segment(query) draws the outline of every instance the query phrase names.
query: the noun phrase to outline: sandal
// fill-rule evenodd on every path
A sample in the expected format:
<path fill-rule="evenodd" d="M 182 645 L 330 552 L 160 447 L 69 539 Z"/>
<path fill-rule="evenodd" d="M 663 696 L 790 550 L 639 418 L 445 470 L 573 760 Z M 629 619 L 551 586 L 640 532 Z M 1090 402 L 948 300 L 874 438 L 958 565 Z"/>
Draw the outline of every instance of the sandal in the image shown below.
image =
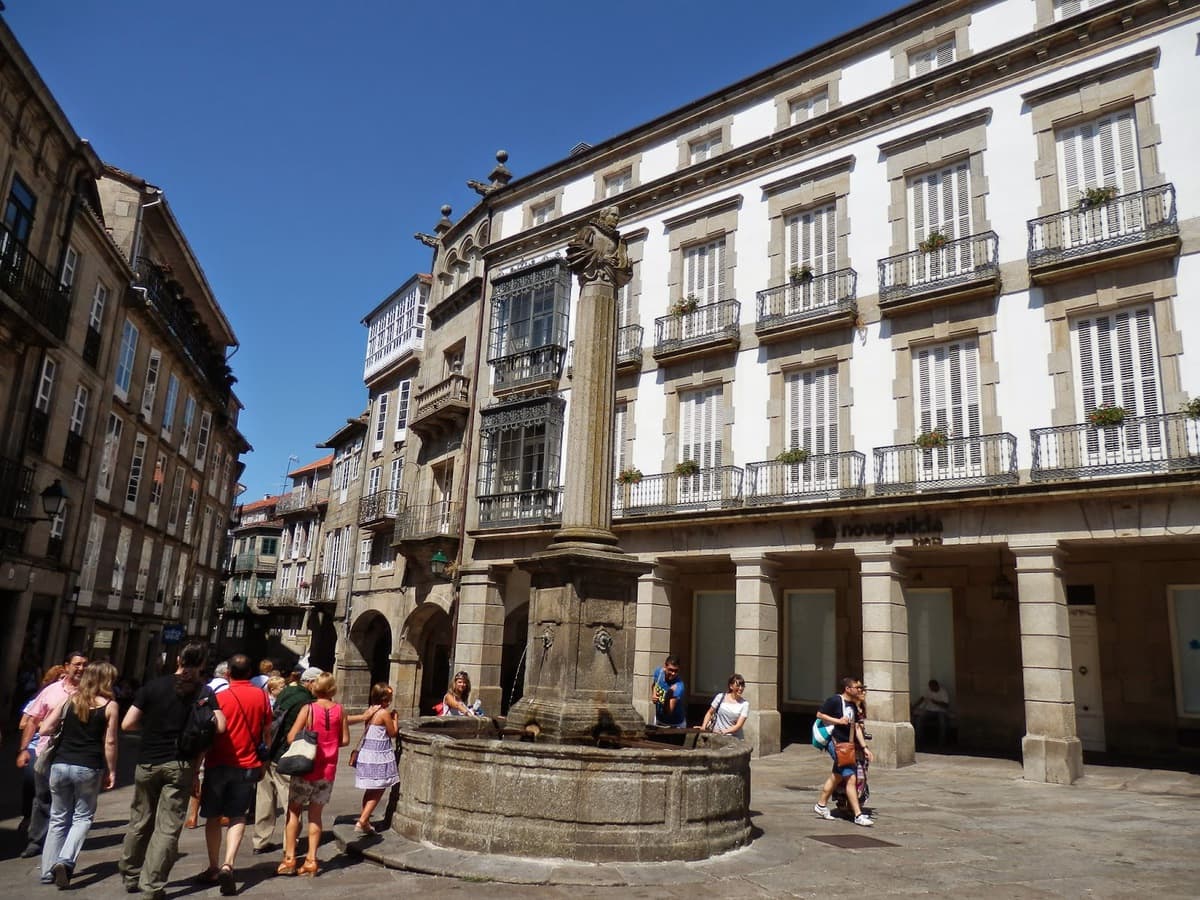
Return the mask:
<path fill-rule="evenodd" d="M 319 865 L 316 859 L 306 859 L 298 871 L 298 875 L 303 876 L 315 876 L 319 874 Z"/>
<path fill-rule="evenodd" d="M 296 875 L 296 861 L 294 857 L 285 857 L 278 866 L 276 872 L 277 875 Z"/>
<path fill-rule="evenodd" d="M 234 896 L 237 892 L 237 886 L 235 881 L 232 867 L 227 864 L 223 864 L 218 871 L 218 881 L 220 885 L 220 893 L 225 896 Z"/>

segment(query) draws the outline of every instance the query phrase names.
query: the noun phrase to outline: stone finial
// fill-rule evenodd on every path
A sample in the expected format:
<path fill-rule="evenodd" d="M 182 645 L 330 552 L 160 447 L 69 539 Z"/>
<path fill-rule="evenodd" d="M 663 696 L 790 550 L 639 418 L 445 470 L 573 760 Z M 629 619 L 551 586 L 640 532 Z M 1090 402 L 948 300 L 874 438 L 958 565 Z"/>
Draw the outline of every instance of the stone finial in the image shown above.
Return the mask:
<path fill-rule="evenodd" d="M 490 174 L 491 184 L 492 189 L 495 190 L 506 186 L 513 177 L 511 172 L 506 165 L 509 156 L 506 150 L 501 149 L 496 152 L 495 156 L 497 164 Z"/>
<path fill-rule="evenodd" d="M 441 207 L 442 216 L 436 225 L 434 230 L 439 237 L 449 231 L 453 226 L 453 222 L 449 217 L 452 211 L 452 207 L 447 204 Z"/>

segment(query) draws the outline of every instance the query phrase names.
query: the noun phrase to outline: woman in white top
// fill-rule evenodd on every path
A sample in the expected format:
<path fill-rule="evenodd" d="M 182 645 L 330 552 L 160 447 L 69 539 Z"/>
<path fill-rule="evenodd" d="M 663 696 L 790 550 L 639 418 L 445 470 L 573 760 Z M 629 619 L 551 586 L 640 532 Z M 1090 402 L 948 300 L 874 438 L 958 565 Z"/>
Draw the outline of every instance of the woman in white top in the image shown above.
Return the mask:
<path fill-rule="evenodd" d="M 731 735 L 739 739 L 744 739 L 743 728 L 749 712 L 749 703 L 743 697 L 745 686 L 744 678 L 735 672 L 729 679 L 726 692 L 716 695 L 706 713 L 701 730 L 711 730 L 715 733 Z"/>

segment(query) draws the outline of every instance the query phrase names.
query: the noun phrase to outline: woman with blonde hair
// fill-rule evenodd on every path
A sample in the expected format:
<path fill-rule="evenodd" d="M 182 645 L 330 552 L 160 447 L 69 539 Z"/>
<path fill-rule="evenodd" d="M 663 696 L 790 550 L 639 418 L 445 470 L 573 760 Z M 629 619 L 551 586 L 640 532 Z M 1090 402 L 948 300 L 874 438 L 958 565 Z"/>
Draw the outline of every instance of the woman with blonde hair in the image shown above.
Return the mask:
<path fill-rule="evenodd" d="M 458 671 L 454 676 L 450 688 L 444 696 L 441 715 L 454 716 L 481 716 L 481 706 L 478 700 L 473 704 L 468 701 L 471 690 L 471 683 L 467 671 Z"/>
<path fill-rule="evenodd" d="M 79 853 L 93 821 L 101 788 L 110 789 L 115 786 L 117 758 L 118 707 L 114 700 L 113 683 L 117 675 L 116 667 L 107 662 L 92 662 L 84 669 L 78 689 L 63 707 L 48 716 L 40 726 L 41 736 L 53 735 L 62 725 L 50 773 L 51 810 L 48 830 L 42 853 L 41 883 L 54 883 L 60 890 L 68 887 Z"/>
<path fill-rule="evenodd" d="M 316 701 L 301 708 L 287 737 L 289 745 L 303 729 L 308 728 L 317 734 L 317 747 L 312 770 L 308 774 L 293 776 L 289 786 L 287 817 L 284 835 L 284 857 L 277 869 L 277 874 L 284 875 L 294 874 L 316 876 L 319 872 L 317 854 L 323 830 L 322 815 L 324 807 L 330 800 L 338 763 L 339 748 L 349 743 L 349 724 L 341 705 L 333 702 L 337 687 L 334 675 L 323 671 L 311 688 Z M 304 863 L 297 869 L 295 854 L 300 828 L 300 816 L 307 810 L 308 823 L 308 847 Z"/>

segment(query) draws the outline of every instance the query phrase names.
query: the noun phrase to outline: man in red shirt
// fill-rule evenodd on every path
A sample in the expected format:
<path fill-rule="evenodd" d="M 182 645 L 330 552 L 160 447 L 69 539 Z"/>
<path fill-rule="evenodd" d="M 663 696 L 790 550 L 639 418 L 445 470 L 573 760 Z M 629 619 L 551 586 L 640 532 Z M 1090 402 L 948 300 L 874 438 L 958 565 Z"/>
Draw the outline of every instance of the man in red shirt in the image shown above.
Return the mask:
<path fill-rule="evenodd" d="M 252 671 L 249 659 L 243 654 L 237 654 L 229 659 L 229 687 L 216 695 L 227 724 L 225 732 L 217 736 L 206 757 L 201 799 L 201 814 L 205 819 L 205 834 L 209 866 L 197 878 L 203 883 L 219 883 L 222 895 L 231 896 L 238 890 L 232 869 L 245 831 L 246 819 L 254 804 L 257 785 L 264 764 L 259 752 L 260 745 L 265 748 L 271 717 L 268 695 L 249 681 Z M 229 819 L 224 861 L 220 862 L 222 817 Z"/>

